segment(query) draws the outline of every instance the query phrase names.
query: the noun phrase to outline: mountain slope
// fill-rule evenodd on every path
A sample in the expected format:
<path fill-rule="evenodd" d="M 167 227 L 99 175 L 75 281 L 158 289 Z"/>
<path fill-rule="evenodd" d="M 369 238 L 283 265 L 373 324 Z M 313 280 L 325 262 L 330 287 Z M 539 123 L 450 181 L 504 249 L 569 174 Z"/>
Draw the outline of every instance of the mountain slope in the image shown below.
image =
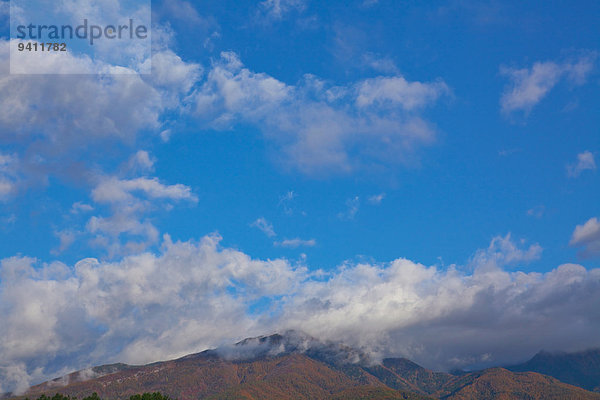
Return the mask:
<path fill-rule="evenodd" d="M 296 332 L 288 332 L 283 335 L 274 335 L 248 339 L 229 347 L 197 353 L 175 360 L 140 366 L 118 364 L 90 369 L 32 387 L 25 395 L 30 398 L 58 393 L 80 398 L 96 392 L 105 400 L 125 398 L 138 393 L 158 391 L 175 399 L 183 400 L 200 399 L 416 399 L 438 398 L 447 399 L 600 399 L 600 395 L 561 382 L 554 378 L 531 372 L 519 373 L 497 368 L 457 376 L 428 370 L 406 359 L 390 358 L 376 364 L 364 353 L 338 343 L 324 342 Z"/>
<path fill-rule="evenodd" d="M 522 364 L 506 368 L 512 371 L 518 372 L 525 371 L 532 371 L 551 376 L 556 378 L 566 383 L 581 387 L 591 391 L 600 392 L 600 349 L 595 349 L 586 351 L 574 353 L 555 353 L 541 352 L 537 354 L 530 360 Z"/>
<path fill-rule="evenodd" d="M 575 400 L 600 399 L 600 395 L 585 390 L 559 381 L 555 378 L 532 372 L 524 372 L 514 373 L 502 368 L 493 368 L 479 372 L 465 375 L 454 380 L 445 385 L 443 389 L 435 393 L 435 397 L 443 399 L 462 400 L 476 400 L 480 399 L 499 400 L 524 399 L 531 400 Z"/>
<path fill-rule="evenodd" d="M 220 359 L 210 354 L 202 354 L 192 357 L 139 367 L 135 367 L 84 382 L 75 382 L 60 388 L 55 386 L 49 391 L 47 385 L 38 385 L 25 394 L 30 398 L 45 393 L 49 394 L 57 392 L 79 398 L 96 391 L 101 398 L 109 400 L 128 397 L 134 393 L 159 391 L 172 397 L 181 400 L 204 398 L 217 399 L 237 398 L 262 399 L 324 399 L 336 396 L 347 396 L 372 390 L 383 394 L 392 392 L 396 398 L 424 399 L 425 397 L 408 393 L 404 394 L 387 387 L 376 379 L 364 384 L 358 379 L 347 375 L 321 362 L 301 354 L 291 354 L 239 362 Z"/>

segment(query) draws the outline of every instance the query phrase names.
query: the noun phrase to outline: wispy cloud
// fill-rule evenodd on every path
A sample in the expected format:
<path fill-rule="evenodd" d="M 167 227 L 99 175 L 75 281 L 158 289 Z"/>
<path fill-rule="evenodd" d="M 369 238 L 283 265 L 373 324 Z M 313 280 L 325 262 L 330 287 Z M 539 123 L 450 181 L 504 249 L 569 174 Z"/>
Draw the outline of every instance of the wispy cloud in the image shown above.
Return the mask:
<path fill-rule="evenodd" d="M 370 196 L 368 200 L 370 204 L 374 205 L 378 205 L 381 204 L 381 203 L 385 197 L 385 193 L 381 193 L 379 194 Z"/>
<path fill-rule="evenodd" d="M 296 238 L 292 239 L 286 239 L 279 242 L 274 242 L 274 245 L 280 247 L 294 248 L 303 247 L 312 247 L 316 245 L 316 240 L 314 239 L 304 240 L 299 238 Z"/>
<path fill-rule="evenodd" d="M 71 208 L 71 213 L 76 214 L 82 213 L 89 212 L 94 210 L 94 207 L 89 204 L 88 204 L 81 202 L 74 202 Z"/>
<path fill-rule="evenodd" d="M 292 11 L 301 11 L 305 9 L 308 0 L 265 0 L 260 3 L 260 7 L 264 13 L 265 16 L 271 19 L 278 20 L 283 18 L 287 14 Z"/>
<path fill-rule="evenodd" d="M 585 151 L 578 154 L 576 163 L 566 165 L 567 175 L 573 178 L 580 176 L 579 175 L 586 170 L 595 171 L 597 167 L 596 168 L 595 158 L 593 153 L 589 151 Z"/>
<path fill-rule="evenodd" d="M 531 217 L 538 218 L 542 218 L 546 210 L 544 205 L 539 205 L 532 208 L 527 211 L 527 215 Z"/>
<path fill-rule="evenodd" d="M 11 154 L 4 154 L 0 153 L 0 201 L 8 199 L 12 195 L 16 194 L 17 188 L 17 176 L 18 160 L 16 156 Z"/>
<path fill-rule="evenodd" d="M 584 84 L 587 78 L 592 71 L 594 67 L 596 56 L 595 52 L 581 57 L 575 61 L 559 62 L 550 61 L 534 63 L 532 67 L 519 69 L 503 66 L 500 69 L 500 73 L 510 79 L 511 83 L 505 89 L 500 101 L 501 106 L 503 113 L 510 113 L 516 111 L 523 111 L 527 114 L 536 105 L 563 79 L 575 85 L 580 85 Z"/>
<path fill-rule="evenodd" d="M 353 220 L 358 212 L 360 208 L 360 199 L 357 195 L 355 197 L 348 199 L 345 204 L 346 205 L 346 209 L 338 214 L 338 218 L 344 220 Z"/>
<path fill-rule="evenodd" d="M 54 234 L 59 240 L 60 242 L 58 247 L 52 250 L 52 254 L 56 255 L 60 254 L 70 247 L 75 241 L 77 237 L 81 233 L 70 230 L 63 230 L 61 231 L 55 231 Z"/>
<path fill-rule="evenodd" d="M 290 215 L 294 214 L 294 207 L 293 205 L 294 201 L 297 197 L 298 196 L 294 191 L 290 190 L 283 195 L 279 197 L 279 199 L 278 206 L 282 208 L 285 214 Z"/>
<path fill-rule="evenodd" d="M 264 218 L 262 217 L 254 221 L 250 226 L 255 227 L 262 231 L 263 233 L 269 237 L 273 237 L 276 236 L 273 225 Z"/>

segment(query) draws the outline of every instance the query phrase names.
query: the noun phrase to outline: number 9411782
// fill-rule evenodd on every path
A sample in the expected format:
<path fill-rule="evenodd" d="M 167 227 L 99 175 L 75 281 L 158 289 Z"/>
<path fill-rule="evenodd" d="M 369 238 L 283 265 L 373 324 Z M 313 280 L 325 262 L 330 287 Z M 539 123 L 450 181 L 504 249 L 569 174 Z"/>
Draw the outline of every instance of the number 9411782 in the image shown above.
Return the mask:
<path fill-rule="evenodd" d="M 55 52 L 62 51 L 67 51 L 66 43 L 54 43 L 50 42 L 48 43 L 40 42 L 42 43 L 34 42 L 30 42 L 24 43 L 22 42 L 17 44 L 18 51 L 46 51 L 50 52 L 51 51 Z"/>

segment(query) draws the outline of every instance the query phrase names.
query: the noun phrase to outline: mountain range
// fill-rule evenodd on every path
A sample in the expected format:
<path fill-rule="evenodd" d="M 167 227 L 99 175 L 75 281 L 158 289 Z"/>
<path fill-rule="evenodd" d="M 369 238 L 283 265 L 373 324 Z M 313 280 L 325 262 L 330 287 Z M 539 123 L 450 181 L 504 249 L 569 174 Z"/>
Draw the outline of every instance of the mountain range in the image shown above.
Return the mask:
<path fill-rule="evenodd" d="M 96 392 L 104 400 L 122 399 L 142 392 L 160 392 L 178 400 L 215 399 L 480 399 L 600 399 L 600 350 L 568 354 L 539 353 L 526 363 L 505 368 L 494 368 L 458 374 L 431 371 L 405 358 L 387 358 L 377 363 L 367 354 L 339 343 L 322 341 L 298 332 L 290 331 L 285 333 L 246 339 L 233 345 L 190 355 L 174 360 L 139 366 L 120 364 L 105 365 L 76 372 L 32 387 L 21 396 L 7 396 L 14 399 L 35 398 L 43 394 L 50 395 L 57 393 L 82 398 Z"/>

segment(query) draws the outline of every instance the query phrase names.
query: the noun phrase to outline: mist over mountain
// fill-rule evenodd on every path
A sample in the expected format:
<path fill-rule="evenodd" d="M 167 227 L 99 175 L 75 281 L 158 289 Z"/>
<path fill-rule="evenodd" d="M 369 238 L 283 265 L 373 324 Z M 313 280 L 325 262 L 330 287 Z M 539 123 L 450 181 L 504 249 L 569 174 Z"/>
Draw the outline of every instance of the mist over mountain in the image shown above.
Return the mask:
<path fill-rule="evenodd" d="M 229 360 L 247 360 L 256 358 L 295 354 L 304 354 L 314 359 L 337 365 L 346 364 L 353 364 L 368 365 L 374 363 L 375 359 L 370 354 L 345 345 L 339 342 L 321 340 L 297 330 L 287 330 L 282 333 L 245 339 L 231 346 L 223 346 L 213 351 L 218 355 Z"/>

